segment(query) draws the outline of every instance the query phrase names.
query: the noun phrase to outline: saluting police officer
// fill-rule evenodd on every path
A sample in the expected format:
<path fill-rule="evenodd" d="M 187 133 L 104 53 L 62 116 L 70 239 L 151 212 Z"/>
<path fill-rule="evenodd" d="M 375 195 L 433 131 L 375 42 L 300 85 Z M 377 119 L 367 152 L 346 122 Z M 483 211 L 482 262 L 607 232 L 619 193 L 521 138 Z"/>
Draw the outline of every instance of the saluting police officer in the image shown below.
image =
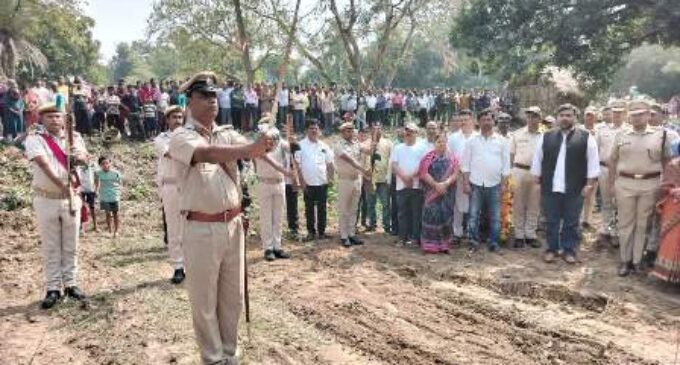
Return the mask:
<path fill-rule="evenodd" d="M 61 286 L 65 287 L 64 294 L 77 300 L 85 300 L 85 294 L 77 287 L 77 252 L 79 233 L 81 200 L 73 190 L 73 185 L 69 185 L 69 179 L 74 180 L 68 169 L 69 148 L 73 158 L 71 162 L 84 162 L 87 158 L 87 151 L 80 135 L 74 131 L 73 146 L 68 146 L 64 115 L 55 104 L 49 104 L 38 109 L 45 129 L 28 136 L 25 143 L 27 158 L 31 161 L 33 178 L 32 185 L 34 198 L 33 204 L 37 218 L 42 247 L 44 270 L 46 278 L 47 294 L 41 305 L 44 310 L 54 306 L 61 297 Z"/>
<path fill-rule="evenodd" d="M 236 163 L 237 159 L 250 159 L 262 156 L 271 145 L 269 138 L 263 137 L 254 143 L 245 144 L 245 139 L 229 128 L 217 126 L 214 121 L 218 113 L 216 78 L 212 72 L 198 73 L 183 85 L 179 92 L 185 92 L 188 98 L 188 115 L 185 126 L 178 128 L 171 138 L 168 152 L 174 161 L 178 180 L 182 218 L 182 241 L 187 278 L 186 285 L 191 305 L 195 334 L 204 364 L 236 364 L 237 330 L 242 304 L 242 295 L 244 235 L 241 217 L 241 200 Z"/>
<path fill-rule="evenodd" d="M 510 149 L 511 161 L 513 168 L 513 178 L 515 185 L 513 200 L 513 221 L 516 247 L 522 247 L 526 244 L 534 248 L 540 248 L 542 243 L 537 240 L 537 230 L 540 211 L 540 186 L 535 183 L 530 171 L 532 161 L 538 142 L 541 138 L 540 125 L 542 119 L 540 107 L 533 106 L 525 110 L 527 125 L 512 134 Z"/>
<path fill-rule="evenodd" d="M 292 175 L 287 162 L 290 149 L 287 142 L 281 140 L 279 130 L 270 124 L 272 120 L 270 116 L 261 120 L 258 127 L 259 131 L 272 137 L 274 146 L 272 150 L 260 158 L 254 160 L 258 184 L 256 188 L 256 196 L 258 200 L 260 209 L 259 211 L 260 231 L 263 247 L 265 260 L 270 261 L 278 259 L 287 259 L 291 256 L 281 248 L 282 234 L 283 212 L 285 208 L 285 178 Z"/>
<path fill-rule="evenodd" d="M 619 276 L 625 276 L 632 272 L 639 272 L 644 250 L 649 217 L 653 213 L 659 188 L 662 169 L 662 160 L 667 151 L 662 148 L 663 142 L 663 131 L 649 126 L 650 112 L 650 105 L 645 101 L 640 100 L 629 102 L 629 116 L 632 127 L 616 135 L 610 159 L 610 186 L 615 187 L 617 211 L 619 216 L 620 256 L 621 262 L 618 272 Z"/>
<path fill-rule="evenodd" d="M 615 136 L 623 131 L 625 127 L 626 111 L 627 106 L 625 100 L 612 100 L 604 110 L 603 115 L 606 123 L 608 117 L 611 119 L 611 124 L 606 124 L 598 130 L 596 134 L 596 140 L 600 159 L 601 173 L 599 177 L 599 183 L 602 199 L 602 207 L 601 211 L 602 219 L 602 223 L 599 235 L 599 240 L 603 242 L 607 242 L 615 247 L 618 246 L 618 234 L 616 217 L 615 196 L 615 191 L 610 189 L 610 163 L 609 158 L 615 145 Z"/>
<path fill-rule="evenodd" d="M 174 271 L 171 282 L 175 284 L 179 284 L 184 280 L 185 275 L 181 243 L 180 216 L 178 189 L 177 178 L 172 157 L 168 151 L 170 139 L 174 131 L 181 126 L 184 120 L 184 113 L 180 106 L 174 105 L 167 108 L 164 113 L 168 130 L 159 134 L 155 139 L 154 143 L 158 157 L 157 183 L 163 206 L 163 212 L 167 229 L 167 240 L 170 259 L 171 263 L 174 267 Z"/>
<path fill-rule="evenodd" d="M 340 126 L 342 140 L 338 141 L 334 148 L 335 166 L 338 177 L 338 203 L 340 240 L 342 245 L 346 247 L 363 244 L 363 242 L 355 236 L 358 206 L 361 194 L 362 176 L 370 177 L 370 170 L 366 169 L 362 164 L 362 153 L 370 154 L 370 149 L 362 149 L 361 144 L 353 139 L 354 127 L 353 123 L 348 121 L 344 123 Z"/>

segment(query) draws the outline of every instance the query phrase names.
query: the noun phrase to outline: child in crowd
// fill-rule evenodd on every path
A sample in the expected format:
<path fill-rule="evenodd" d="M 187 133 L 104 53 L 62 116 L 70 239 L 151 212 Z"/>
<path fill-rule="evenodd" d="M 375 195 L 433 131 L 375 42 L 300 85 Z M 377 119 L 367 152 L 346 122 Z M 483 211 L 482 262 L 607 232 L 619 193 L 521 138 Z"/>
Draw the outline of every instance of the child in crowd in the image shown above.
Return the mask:
<path fill-rule="evenodd" d="M 120 192 L 122 177 L 120 172 L 112 168 L 110 159 L 105 156 L 99 158 L 100 169 L 95 174 L 95 186 L 100 198 L 100 209 L 104 211 L 106 215 L 107 228 L 114 238 L 117 237 L 119 226 L 119 216 L 118 216 L 120 196 Z M 113 220 L 113 231 L 112 229 L 111 220 Z"/>

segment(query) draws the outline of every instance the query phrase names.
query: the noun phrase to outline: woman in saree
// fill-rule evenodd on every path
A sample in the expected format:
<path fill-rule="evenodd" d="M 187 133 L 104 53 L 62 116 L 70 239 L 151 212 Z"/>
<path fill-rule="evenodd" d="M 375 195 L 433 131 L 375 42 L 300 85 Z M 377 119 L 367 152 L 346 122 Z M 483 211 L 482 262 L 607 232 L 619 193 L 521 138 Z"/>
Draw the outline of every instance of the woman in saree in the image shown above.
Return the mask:
<path fill-rule="evenodd" d="M 453 154 L 447 150 L 447 139 L 445 133 L 441 133 L 437 136 L 434 150 L 425 155 L 420 164 L 418 175 L 423 184 L 424 194 L 424 204 L 422 217 L 421 246 L 424 253 L 449 253 L 452 237 L 452 223 L 455 198 L 455 184 L 459 171 L 459 162 Z"/>
<path fill-rule="evenodd" d="M 672 160 L 666 165 L 661 186 L 661 198 L 658 206 L 661 216 L 661 221 L 660 244 L 655 265 L 652 274 L 658 278 L 671 283 L 680 283 L 680 142 L 675 142 L 672 146 L 673 156 Z"/>

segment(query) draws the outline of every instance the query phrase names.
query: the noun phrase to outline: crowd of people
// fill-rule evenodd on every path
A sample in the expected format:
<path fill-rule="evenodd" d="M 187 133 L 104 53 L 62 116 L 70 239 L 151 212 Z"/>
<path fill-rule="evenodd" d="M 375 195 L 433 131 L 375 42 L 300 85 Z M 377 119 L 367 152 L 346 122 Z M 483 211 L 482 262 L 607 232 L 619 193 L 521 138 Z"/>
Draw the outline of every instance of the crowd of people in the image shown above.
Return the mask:
<path fill-rule="evenodd" d="M 105 212 L 110 233 L 118 234 L 121 177 L 108 156 L 100 156 L 97 169 L 82 137 L 109 127 L 130 139 L 153 140 L 158 157 L 156 181 L 163 206 L 167 241 L 173 268 L 172 283 L 186 282 L 199 347 L 205 364 L 235 357 L 237 326 L 241 308 L 244 233 L 247 229 L 245 175 L 255 179 L 254 197 L 259 206 L 259 230 L 266 261 L 291 258 L 283 247 L 285 213 L 288 238 L 313 242 L 330 239 L 328 224 L 329 192 L 337 191 L 338 243 L 348 248 L 363 244 L 357 227 L 396 236 L 400 247 L 415 247 L 427 254 L 443 254 L 466 247 L 472 254 L 484 246 L 494 254 L 520 247 L 545 248 L 544 258 L 549 264 L 561 257 L 567 264 L 577 264 L 583 229 L 593 229 L 593 211 L 597 206 L 603 216 L 597 241 L 619 250 L 619 276 L 648 273 L 669 282 L 680 283 L 680 136 L 668 119 L 678 114 L 677 106 L 663 107 L 648 99 L 613 99 L 601 108 L 590 106 L 582 112 L 570 103 L 558 106 L 553 117 L 531 105 L 516 116 L 525 126 L 511 132 L 511 116 L 503 111 L 508 105 L 491 91 L 468 93 L 446 89 L 424 90 L 379 89 L 356 92 L 350 88 L 322 87 L 282 88 L 276 97 L 273 86 L 244 87 L 235 82 L 218 83 L 214 74 L 200 73 L 179 86 L 176 82 L 110 86 L 99 90 L 76 78 L 70 86 L 62 79 L 47 90 L 41 80 L 23 94 L 12 81 L 3 90 L 3 123 L 6 138 L 13 138 L 31 126 L 23 141 L 33 172 L 34 205 L 44 254 L 47 292 L 42 307 L 49 309 L 64 295 L 80 300 L 87 298 L 77 285 L 77 245 L 84 214 L 94 217 L 96 198 Z M 299 194 L 304 204 L 306 230 L 302 232 L 298 215 Z M 74 121 L 76 132 L 72 137 L 65 127 L 66 112 Z M 25 114 L 22 101 L 29 93 L 37 97 Z M 244 133 L 254 131 L 255 141 L 248 141 Z M 545 240 L 539 239 L 538 230 L 545 230 Z M 339 137 L 327 135 L 338 129 Z"/>
<path fill-rule="evenodd" d="M 478 111 L 488 108 L 509 110 L 512 105 L 512 98 L 508 96 L 501 97 L 496 91 L 480 89 L 466 90 L 447 88 L 420 89 L 380 88 L 362 90 L 334 85 L 300 85 L 289 88 L 284 82 L 277 93 L 275 84 L 257 83 L 247 86 L 235 81 L 226 81 L 219 85 L 218 97 L 219 113 L 216 122 L 220 125 L 232 125 L 239 131 L 247 132 L 255 129 L 258 120 L 276 104 L 278 109 L 277 123 L 280 127 L 283 121 L 282 116 L 292 112 L 295 132 L 303 133 L 305 119 L 313 118 L 320 121 L 325 135 L 334 132 L 346 113 L 351 113 L 358 127 L 362 128 L 378 120 L 389 126 L 402 126 L 406 118 L 419 120 L 422 127 L 429 120 L 447 120 L 457 111 L 466 109 Z M 73 113 L 77 131 L 86 136 L 110 128 L 115 128 L 124 136 L 139 140 L 147 140 L 168 129 L 163 112 L 171 105 L 186 107 L 187 100 L 186 95 L 178 90 L 180 82 L 173 80 L 163 80 L 159 82 L 153 79 L 128 83 L 120 79 L 116 85 L 99 87 L 77 77 L 72 80 L 60 77 L 52 83 L 40 78 L 29 85 L 19 85 L 11 79 L 0 83 L 0 116 L 3 120 L 3 137 L 16 137 L 27 130 L 39 120 L 38 107 L 52 101 L 64 112 L 69 104 L 69 113 Z"/>

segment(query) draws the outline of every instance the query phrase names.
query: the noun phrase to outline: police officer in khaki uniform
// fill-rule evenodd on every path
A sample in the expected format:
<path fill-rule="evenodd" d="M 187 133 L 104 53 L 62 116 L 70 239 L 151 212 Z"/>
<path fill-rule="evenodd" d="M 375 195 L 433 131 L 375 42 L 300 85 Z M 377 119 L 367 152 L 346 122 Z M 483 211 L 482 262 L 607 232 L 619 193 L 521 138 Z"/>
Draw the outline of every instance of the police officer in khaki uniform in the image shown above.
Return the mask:
<path fill-rule="evenodd" d="M 541 135 L 540 124 L 542 120 L 541 109 L 535 105 L 525 110 L 527 125 L 511 134 L 510 149 L 511 161 L 513 168 L 512 174 L 515 187 L 513 201 L 513 222 L 515 234 L 515 247 L 521 247 L 526 244 L 534 248 L 541 248 L 541 244 L 537 239 L 536 233 L 540 210 L 540 186 L 534 183 L 534 179 L 530 172 L 531 165 L 538 141 Z"/>
<path fill-rule="evenodd" d="M 596 189 L 593 189 L 589 195 L 584 198 L 583 211 L 582 209 L 581 222 L 582 228 L 587 229 L 592 229 L 593 226 L 592 221 L 592 216 L 596 199 Z M 588 131 L 592 136 L 596 137 L 598 126 L 597 124 L 598 112 L 597 108 L 590 106 L 585 109 L 582 128 Z"/>
<path fill-rule="evenodd" d="M 180 219 L 179 200 L 177 178 L 171 156 L 168 151 L 169 144 L 172 134 L 183 124 L 184 118 L 184 112 L 180 106 L 174 105 L 167 108 L 164 113 L 166 121 L 168 127 L 168 131 L 162 132 L 155 138 L 154 143 L 158 158 L 157 184 L 162 202 L 163 206 L 163 212 L 167 229 L 167 239 L 170 261 L 174 268 L 174 272 L 170 282 L 177 284 L 181 283 L 184 279 L 185 275 L 181 242 Z"/>
<path fill-rule="evenodd" d="M 361 195 L 362 175 L 370 179 L 370 170 L 365 168 L 362 163 L 362 153 L 370 154 L 370 149 L 367 151 L 363 150 L 359 142 L 353 138 L 354 132 L 354 127 L 352 122 L 345 122 L 340 126 L 340 130 L 342 139 L 336 144 L 334 149 L 335 163 L 335 170 L 338 176 L 338 199 L 339 227 L 340 239 L 343 246 L 348 247 L 355 245 L 360 245 L 364 243 L 355 236 L 359 200 Z"/>
<path fill-rule="evenodd" d="M 44 130 L 28 136 L 25 142 L 27 158 L 31 161 L 33 178 L 32 187 L 34 194 L 33 206 L 36 213 L 41 242 L 47 293 L 41 305 L 44 310 L 54 306 L 61 297 L 61 286 L 65 287 L 65 295 L 77 300 L 85 300 L 85 294 L 77 287 L 77 253 L 79 233 L 81 200 L 73 189 L 73 185 L 69 188 L 68 180 L 74 181 L 67 168 L 69 149 L 73 158 L 71 163 L 87 161 L 87 152 L 84 142 L 78 133 L 74 132 L 73 145 L 69 147 L 65 125 L 64 114 L 52 103 L 39 108 L 39 112 L 44 126 Z"/>
<path fill-rule="evenodd" d="M 663 131 L 648 126 L 650 115 L 650 107 L 646 101 L 640 100 L 631 102 L 629 106 L 629 114 L 632 127 L 616 135 L 610 158 L 610 186 L 615 187 L 616 201 L 619 217 L 620 253 L 621 262 L 618 272 L 620 276 L 627 276 L 631 271 L 639 272 L 644 250 L 649 217 L 653 213 L 659 188 L 662 168 L 662 160 L 666 152 L 662 148 Z"/>
<path fill-rule="evenodd" d="M 216 77 L 213 73 L 204 72 L 194 76 L 179 89 L 187 94 L 189 114 L 185 126 L 177 129 L 170 140 L 169 152 L 174 162 L 179 186 L 183 252 L 187 275 L 186 286 L 191 304 L 194 328 L 203 364 L 236 364 L 237 331 L 241 308 L 243 269 L 244 234 L 241 216 L 241 200 L 236 161 L 240 159 L 252 159 L 263 155 L 271 145 L 269 138 L 262 137 L 255 143 L 245 144 L 245 139 L 227 127 L 218 127 L 214 122 L 218 112 Z"/>
<path fill-rule="evenodd" d="M 259 205 L 260 234 L 264 251 L 264 257 L 268 262 L 277 259 L 287 259 L 291 256 L 281 248 L 283 214 L 285 207 L 285 178 L 292 176 L 288 168 L 288 158 L 289 150 L 288 143 L 281 141 L 279 130 L 270 125 L 271 118 L 263 118 L 258 125 L 260 133 L 270 135 L 274 140 L 274 148 L 265 155 L 260 158 L 255 159 L 255 167 L 258 184 L 256 190 L 256 195 Z"/>
<path fill-rule="evenodd" d="M 618 234 L 616 220 L 616 207 L 614 203 L 615 193 L 611 188 L 609 181 L 609 173 L 610 167 L 609 156 L 611 156 L 616 135 L 624 130 L 626 117 L 626 102 L 622 100 L 611 100 L 608 105 L 605 112 L 610 113 L 612 122 L 599 128 L 596 134 L 596 139 L 600 160 L 600 167 L 601 171 L 598 184 L 600 188 L 602 199 L 602 207 L 601 211 L 602 223 L 599 235 L 599 240 L 603 242 L 607 242 L 616 247 L 618 244 Z"/>

